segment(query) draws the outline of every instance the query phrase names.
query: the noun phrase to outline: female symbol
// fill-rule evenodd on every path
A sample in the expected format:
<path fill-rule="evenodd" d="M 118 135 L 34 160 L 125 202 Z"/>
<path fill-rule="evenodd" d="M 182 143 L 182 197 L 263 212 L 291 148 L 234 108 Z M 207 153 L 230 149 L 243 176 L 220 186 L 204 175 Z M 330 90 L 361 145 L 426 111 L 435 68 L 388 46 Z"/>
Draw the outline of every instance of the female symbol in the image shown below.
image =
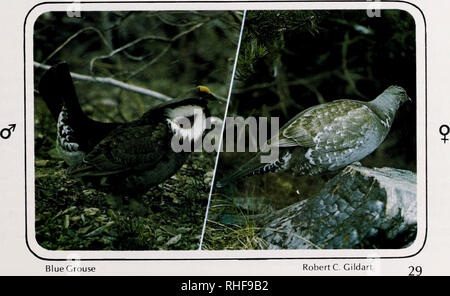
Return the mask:
<path fill-rule="evenodd" d="M 449 126 L 444 124 L 445 125 L 441 125 L 439 129 L 440 134 L 444 137 L 441 139 L 444 143 L 445 144 L 449 139 L 448 140 L 447 136 L 450 132 L 450 128 Z"/>

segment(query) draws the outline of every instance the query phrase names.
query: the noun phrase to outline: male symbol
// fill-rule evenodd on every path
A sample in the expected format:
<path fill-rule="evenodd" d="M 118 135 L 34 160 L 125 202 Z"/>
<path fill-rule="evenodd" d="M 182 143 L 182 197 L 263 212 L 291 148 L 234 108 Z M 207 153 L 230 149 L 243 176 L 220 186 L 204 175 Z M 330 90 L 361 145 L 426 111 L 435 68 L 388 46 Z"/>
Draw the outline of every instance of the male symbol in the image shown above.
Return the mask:
<path fill-rule="evenodd" d="M 0 131 L 0 137 L 4 139 L 8 139 L 11 135 L 11 133 L 15 130 L 16 124 L 11 124 L 10 123 L 9 128 L 5 128 Z"/>

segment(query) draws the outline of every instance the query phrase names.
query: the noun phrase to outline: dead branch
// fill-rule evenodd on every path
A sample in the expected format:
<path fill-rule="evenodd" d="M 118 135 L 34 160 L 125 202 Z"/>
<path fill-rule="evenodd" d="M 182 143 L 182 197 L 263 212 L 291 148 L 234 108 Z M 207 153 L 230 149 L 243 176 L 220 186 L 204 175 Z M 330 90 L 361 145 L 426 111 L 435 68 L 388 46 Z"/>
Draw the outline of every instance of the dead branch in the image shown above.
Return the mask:
<path fill-rule="evenodd" d="M 86 75 L 70 72 L 73 79 L 93 82 L 105 84 L 110 85 L 133 92 L 148 96 L 157 99 L 164 101 L 168 101 L 172 100 L 172 98 L 158 92 L 133 85 L 125 83 L 121 81 L 112 78 L 106 77 L 97 77 Z M 51 66 L 35 62 L 34 61 L 34 66 L 41 69 L 48 70 Z"/>

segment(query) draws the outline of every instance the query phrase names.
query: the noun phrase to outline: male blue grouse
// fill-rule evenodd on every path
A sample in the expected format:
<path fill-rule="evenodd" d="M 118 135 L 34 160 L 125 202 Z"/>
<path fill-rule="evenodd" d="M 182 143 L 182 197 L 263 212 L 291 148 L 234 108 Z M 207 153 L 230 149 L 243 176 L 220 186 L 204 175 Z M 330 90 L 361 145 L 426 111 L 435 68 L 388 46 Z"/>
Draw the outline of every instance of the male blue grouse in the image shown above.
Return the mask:
<path fill-rule="evenodd" d="M 201 86 L 191 91 L 186 97 L 159 104 L 148 111 L 137 120 L 125 123 L 103 123 L 91 119 L 81 110 L 67 63 L 60 63 L 49 69 L 41 78 L 38 89 L 57 123 L 57 137 L 56 144 L 58 152 L 68 165 L 70 174 L 75 177 L 100 177 L 102 186 L 117 192 L 126 193 L 141 193 L 158 184 L 175 174 L 184 163 L 188 155 L 187 151 L 175 153 L 170 145 L 174 135 L 182 141 L 192 142 L 202 136 L 205 126 L 202 121 L 209 115 L 208 102 L 217 100 L 207 87 Z M 182 120 L 189 120 L 189 124 Z"/>
<path fill-rule="evenodd" d="M 261 163 L 261 152 L 239 168 L 233 173 L 218 182 L 216 186 L 220 188 L 233 181 L 251 175 L 271 172 L 286 171 L 298 176 L 305 175 L 315 175 L 338 170 L 365 157 L 375 150 L 385 139 L 389 131 L 396 113 L 400 105 L 410 99 L 404 89 L 398 86 L 391 86 L 373 100 L 369 102 L 351 100 L 338 100 L 308 108 L 294 117 L 281 128 L 278 135 L 270 140 L 266 145 L 279 148 L 279 159 L 271 163 Z"/>

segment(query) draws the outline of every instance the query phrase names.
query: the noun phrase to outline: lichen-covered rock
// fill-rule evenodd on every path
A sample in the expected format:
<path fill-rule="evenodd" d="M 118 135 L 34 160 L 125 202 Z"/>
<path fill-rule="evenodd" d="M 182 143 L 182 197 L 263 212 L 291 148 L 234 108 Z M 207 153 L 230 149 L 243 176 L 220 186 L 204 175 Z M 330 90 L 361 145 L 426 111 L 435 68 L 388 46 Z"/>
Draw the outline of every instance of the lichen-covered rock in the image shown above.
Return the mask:
<path fill-rule="evenodd" d="M 328 182 L 316 196 L 300 202 L 266 216 L 259 222 L 262 227 L 259 235 L 268 242 L 270 249 L 304 249 L 327 248 L 335 249 L 350 248 L 400 248 L 408 246 L 414 241 L 416 234 L 416 175 L 409 171 L 390 168 L 372 169 L 354 165 L 350 165 Z"/>

